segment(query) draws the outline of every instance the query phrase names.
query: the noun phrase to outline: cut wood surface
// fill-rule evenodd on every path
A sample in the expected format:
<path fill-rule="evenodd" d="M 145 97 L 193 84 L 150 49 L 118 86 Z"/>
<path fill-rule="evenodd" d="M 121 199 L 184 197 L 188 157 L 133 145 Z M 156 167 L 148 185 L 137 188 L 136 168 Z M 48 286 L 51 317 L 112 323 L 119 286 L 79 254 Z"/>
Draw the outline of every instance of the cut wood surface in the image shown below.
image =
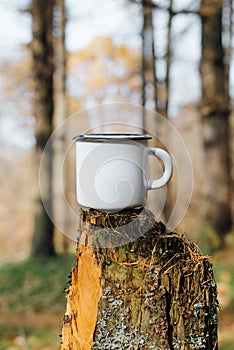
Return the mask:
<path fill-rule="evenodd" d="M 217 338 L 217 290 L 213 275 L 212 266 L 207 257 L 202 255 L 196 245 L 184 236 L 174 232 L 170 232 L 162 223 L 156 222 L 152 213 L 144 208 L 138 208 L 115 213 L 107 213 L 91 210 L 81 211 L 80 234 L 77 252 L 77 266 L 72 269 L 70 286 L 66 289 L 67 295 L 67 308 L 63 322 L 61 349 L 85 350 L 92 349 L 155 349 L 159 350 L 184 349 L 218 349 Z"/>

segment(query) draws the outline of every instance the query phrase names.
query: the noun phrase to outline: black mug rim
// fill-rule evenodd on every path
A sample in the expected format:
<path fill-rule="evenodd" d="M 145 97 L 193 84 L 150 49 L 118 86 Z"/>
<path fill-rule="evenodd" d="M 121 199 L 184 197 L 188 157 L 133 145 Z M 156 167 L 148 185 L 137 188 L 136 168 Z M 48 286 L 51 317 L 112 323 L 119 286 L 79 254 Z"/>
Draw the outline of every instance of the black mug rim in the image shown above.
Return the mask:
<path fill-rule="evenodd" d="M 116 133 L 103 133 L 101 134 L 82 134 L 74 136 L 73 139 L 76 141 L 121 141 L 136 140 L 134 141 L 141 140 L 148 140 L 153 138 L 150 135 L 144 134 Z"/>

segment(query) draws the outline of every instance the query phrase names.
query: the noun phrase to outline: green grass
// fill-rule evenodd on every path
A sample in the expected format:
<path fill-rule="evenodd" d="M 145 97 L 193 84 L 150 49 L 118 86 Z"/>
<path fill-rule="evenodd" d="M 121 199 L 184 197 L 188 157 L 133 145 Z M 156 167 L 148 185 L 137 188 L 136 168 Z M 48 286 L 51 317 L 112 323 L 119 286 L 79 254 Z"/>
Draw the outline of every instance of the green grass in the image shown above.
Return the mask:
<path fill-rule="evenodd" d="M 233 333 L 234 325 L 234 252 L 233 237 L 229 243 L 231 243 L 226 245 L 230 248 L 228 248 L 223 251 L 217 253 L 214 258 L 214 264 L 213 266 L 215 278 L 218 285 L 218 295 L 220 302 L 219 327 L 220 337 L 220 343 L 219 350 L 234 350 L 234 331 Z"/>
<path fill-rule="evenodd" d="M 221 346 L 219 346 L 219 350 L 233 350 L 233 345 L 234 347 L 233 343 L 226 343 L 225 345 Z"/>
<path fill-rule="evenodd" d="M 60 347 L 61 338 L 60 338 L 58 333 L 62 331 L 57 327 L 52 326 L 48 327 L 42 327 L 39 329 L 18 327 L 14 326 L 5 326 L 7 325 L 1 327 L 0 345 L 0 349 L 3 350 L 7 349 L 10 350 L 23 350 L 27 349 L 40 350 L 44 349 L 51 350 L 58 350 Z"/>
<path fill-rule="evenodd" d="M 0 278 L 1 282 L 0 287 L 1 300 L 0 303 L 1 309 L 6 309 L 16 312 L 14 313 L 36 312 L 43 312 L 49 310 L 53 313 L 61 312 L 65 300 L 63 290 L 67 282 L 67 276 L 75 262 L 75 258 L 68 256 L 56 256 L 58 257 L 49 258 L 42 260 L 35 260 L 31 259 L 23 262 L 5 265 L 0 268 Z"/>
<path fill-rule="evenodd" d="M 41 349 L 59 349 L 62 318 L 65 310 L 66 300 L 63 290 L 66 285 L 68 280 L 67 276 L 76 262 L 74 256 L 65 255 L 41 260 L 31 259 L 18 263 L 3 265 L 0 268 L 0 311 L 0 350 L 6 349 L 10 350 L 19 349 Z"/>
<path fill-rule="evenodd" d="M 218 254 L 214 261 L 213 270 L 214 270 L 215 280 L 216 280 L 218 284 L 222 285 L 222 291 L 220 291 L 221 300 L 223 296 L 229 300 L 223 306 L 221 302 L 221 310 L 229 312 L 234 311 L 234 254 L 232 251 L 231 256 L 229 251 L 225 257 L 225 252 L 223 252 Z"/>

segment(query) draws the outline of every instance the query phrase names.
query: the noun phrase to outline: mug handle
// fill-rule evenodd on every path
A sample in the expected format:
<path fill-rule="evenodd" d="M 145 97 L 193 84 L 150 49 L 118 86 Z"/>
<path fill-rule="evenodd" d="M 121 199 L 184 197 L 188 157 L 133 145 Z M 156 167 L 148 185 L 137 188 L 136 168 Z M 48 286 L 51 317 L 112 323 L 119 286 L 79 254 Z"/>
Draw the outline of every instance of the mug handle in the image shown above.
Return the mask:
<path fill-rule="evenodd" d="M 160 158 L 164 164 L 164 172 L 162 176 L 158 179 L 152 181 L 148 181 L 148 188 L 146 189 L 150 190 L 162 187 L 163 186 L 169 181 L 172 175 L 173 170 L 173 166 L 172 161 L 170 156 L 167 152 L 163 150 L 158 148 L 154 148 L 148 147 L 148 152 L 149 155 L 153 155 L 156 157 Z"/>

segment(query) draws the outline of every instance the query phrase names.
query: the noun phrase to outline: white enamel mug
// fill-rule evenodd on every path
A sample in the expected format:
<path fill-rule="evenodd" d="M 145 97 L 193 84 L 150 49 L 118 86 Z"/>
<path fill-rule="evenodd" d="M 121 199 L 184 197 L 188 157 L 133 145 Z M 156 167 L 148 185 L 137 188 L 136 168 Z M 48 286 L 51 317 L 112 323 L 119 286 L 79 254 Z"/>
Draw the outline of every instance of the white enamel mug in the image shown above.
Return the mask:
<path fill-rule="evenodd" d="M 152 138 L 148 135 L 140 134 L 83 134 L 73 137 L 76 141 L 76 185 L 77 201 L 81 206 L 101 210 L 110 211 L 139 206 L 145 204 L 147 197 L 147 191 L 159 188 L 165 185 L 170 180 L 173 169 L 171 158 L 167 152 L 161 149 L 148 147 L 148 140 Z M 164 172 L 161 177 L 153 181 L 148 180 L 148 155 L 152 155 L 162 160 L 164 167 Z"/>

